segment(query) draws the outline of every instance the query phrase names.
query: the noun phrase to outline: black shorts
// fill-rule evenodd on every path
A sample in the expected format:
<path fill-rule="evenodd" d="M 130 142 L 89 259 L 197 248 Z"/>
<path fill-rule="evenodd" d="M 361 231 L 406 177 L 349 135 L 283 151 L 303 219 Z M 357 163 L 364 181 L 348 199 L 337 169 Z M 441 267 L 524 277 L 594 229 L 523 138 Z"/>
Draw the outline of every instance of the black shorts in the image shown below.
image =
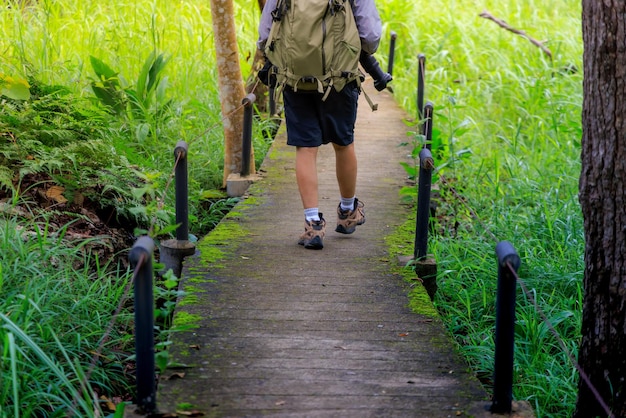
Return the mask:
<path fill-rule="evenodd" d="M 291 88 L 285 87 L 283 94 L 286 124 L 288 140 L 287 145 L 303 147 L 316 147 L 331 142 L 343 146 L 350 145 L 354 140 L 354 130 L 357 112 L 358 98 L 360 91 L 355 81 L 347 85 L 339 92 L 332 89 L 326 100 L 322 101 L 323 95 L 317 92 L 303 91 L 294 92 Z"/>

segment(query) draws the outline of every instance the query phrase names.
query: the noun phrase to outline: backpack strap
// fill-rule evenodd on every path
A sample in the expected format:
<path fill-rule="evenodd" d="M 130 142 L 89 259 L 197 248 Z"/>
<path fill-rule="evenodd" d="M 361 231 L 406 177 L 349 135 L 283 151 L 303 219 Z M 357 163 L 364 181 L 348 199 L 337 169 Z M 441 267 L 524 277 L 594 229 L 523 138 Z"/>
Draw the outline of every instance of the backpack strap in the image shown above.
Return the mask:
<path fill-rule="evenodd" d="M 288 0 L 278 0 L 277 3 L 276 7 L 271 13 L 272 18 L 273 22 L 280 22 L 285 14 L 290 7 L 290 4 Z"/>
<path fill-rule="evenodd" d="M 373 102 L 369 96 L 366 92 L 365 89 L 361 89 L 372 111 L 374 111 L 378 110 L 378 104 Z"/>

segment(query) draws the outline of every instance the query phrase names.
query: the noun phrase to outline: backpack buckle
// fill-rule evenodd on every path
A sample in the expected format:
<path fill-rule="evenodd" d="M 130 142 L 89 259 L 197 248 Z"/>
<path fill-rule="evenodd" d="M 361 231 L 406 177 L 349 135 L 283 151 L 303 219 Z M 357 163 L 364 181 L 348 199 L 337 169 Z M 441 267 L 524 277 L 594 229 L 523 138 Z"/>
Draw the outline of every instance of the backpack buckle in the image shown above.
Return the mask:
<path fill-rule="evenodd" d="M 331 13 L 331 15 L 333 15 L 344 10 L 345 8 L 345 0 L 329 0 L 329 9 Z"/>

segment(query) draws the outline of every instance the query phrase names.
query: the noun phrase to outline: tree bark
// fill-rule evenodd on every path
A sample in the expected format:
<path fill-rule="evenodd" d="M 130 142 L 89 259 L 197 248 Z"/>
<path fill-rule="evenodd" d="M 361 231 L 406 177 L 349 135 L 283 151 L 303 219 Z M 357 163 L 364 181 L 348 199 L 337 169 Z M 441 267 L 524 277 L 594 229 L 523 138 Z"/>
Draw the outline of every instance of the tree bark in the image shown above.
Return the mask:
<path fill-rule="evenodd" d="M 622 0 L 583 0 L 584 81 L 583 86 L 584 92 L 582 121 L 583 129 L 581 152 L 582 168 L 579 186 L 579 197 L 583 214 L 586 244 L 585 251 L 584 291 L 582 329 L 582 337 L 579 354 L 579 364 L 597 391 L 596 395 L 581 374 L 575 418 L 607 417 L 609 407 L 615 417 L 626 417 L 626 189 L 626 3 Z"/>
<path fill-rule="evenodd" d="M 224 170 L 223 187 L 230 173 L 241 173 L 243 122 L 243 109 L 241 105 L 245 95 L 245 90 L 240 65 L 233 5 L 232 0 L 210 0 L 218 72 L 219 92 L 223 117 L 224 141 Z M 250 173 L 255 173 L 254 156 L 250 157 L 251 162 Z"/>

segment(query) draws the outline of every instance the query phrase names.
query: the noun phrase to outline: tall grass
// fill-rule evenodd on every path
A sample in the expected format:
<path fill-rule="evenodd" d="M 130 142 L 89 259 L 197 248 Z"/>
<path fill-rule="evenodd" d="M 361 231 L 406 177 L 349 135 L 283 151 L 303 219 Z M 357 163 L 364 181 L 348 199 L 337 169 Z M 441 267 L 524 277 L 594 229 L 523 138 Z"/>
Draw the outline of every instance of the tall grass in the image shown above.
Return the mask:
<path fill-rule="evenodd" d="M 580 331 L 583 259 L 583 225 L 577 198 L 581 128 L 582 78 L 582 52 L 580 2 L 571 0 L 513 2 L 457 0 L 437 3 L 436 8 L 425 2 L 385 2 L 380 8 L 388 30 L 396 30 L 401 47 L 394 65 L 411 69 L 397 73 L 394 83 L 397 98 L 412 116 L 416 114 L 415 94 L 417 53 L 426 54 L 426 98 L 435 104 L 435 130 L 444 152 L 439 151 L 437 186 L 442 196 L 439 212 L 438 232 L 431 241 L 431 249 L 439 265 L 439 291 L 435 302 L 460 348 L 488 389 L 492 383 L 496 285 L 495 244 L 501 240 L 511 240 L 523 260 L 519 274 L 530 294 L 518 293 L 517 308 L 514 397 L 531 401 L 539 417 L 566 417 L 571 415 L 576 395 L 576 372 L 540 313 L 544 313 L 572 353 L 576 354 Z M 478 15 L 485 10 L 546 44 L 553 54 L 552 60 L 529 41 Z M 458 158 L 459 150 L 471 151 Z"/>
<path fill-rule="evenodd" d="M 130 317 L 127 313 L 117 318 L 117 323 L 110 341 L 101 341 L 129 278 L 125 271 L 99 264 L 87 251 L 90 241 L 71 244 L 67 242 L 63 230 L 53 234 L 48 233 L 48 225 L 44 222 L 32 225 L 35 232 L 26 232 L 23 222 L 19 223 L 12 219 L 2 219 L 0 231 L 0 266 L 0 307 L 0 377 L 0 411 L 4 411 L 2 416 L 90 416 L 102 408 L 92 400 L 94 396 L 129 392 L 130 377 L 124 367 L 124 359 L 129 356 L 133 346 L 129 336 Z M 103 348 L 88 381 L 84 374 L 91 372 L 92 357 L 102 343 Z"/>
<path fill-rule="evenodd" d="M 36 76 L 42 83 L 71 85 L 75 90 L 91 96 L 90 81 L 95 75 L 90 64 L 91 55 L 103 60 L 124 78 L 131 81 L 139 75 L 146 59 L 155 51 L 162 53 L 169 59 L 167 66 L 168 86 L 167 95 L 176 102 L 170 123 L 162 128 L 160 141 L 150 144 L 155 165 L 171 164 L 171 153 L 178 140 L 187 140 L 194 157 L 190 159 L 190 178 L 199 181 L 202 189 L 220 187 L 223 164 L 223 138 L 221 132 L 221 116 L 209 2 L 123 1 L 109 2 L 83 1 L 79 2 L 46 0 L 38 2 L 10 1 L 0 9 L 0 73 L 16 76 Z M 257 7 L 240 4 L 236 8 L 243 75 L 248 78 L 256 45 Z M 267 148 L 267 144 L 255 137 L 260 162 Z"/>
<path fill-rule="evenodd" d="M 513 1 L 450 0 L 442 2 L 418 2 L 407 0 L 379 0 L 378 4 L 387 36 L 392 29 L 398 36 L 393 87 L 397 101 L 412 115 L 416 115 L 417 53 L 426 54 L 426 99 L 434 103 L 438 170 L 436 183 L 441 195 L 438 232 L 430 242 L 440 270 L 438 297 L 435 302 L 461 350 L 488 388 L 492 377 L 495 276 L 494 246 L 498 240 L 511 240 L 523 259 L 519 274 L 538 306 L 526 294 L 518 293 L 514 397 L 531 401 L 538 417 L 563 417 L 571 415 L 576 390 L 574 370 L 538 312 L 542 310 L 575 354 L 580 326 L 583 233 L 577 198 L 582 80 L 581 6 L 579 0 Z M 9 1 L 0 8 L 0 73 L 18 76 L 34 75 L 45 83 L 66 85 L 87 96 L 91 95 L 89 55 L 102 59 L 127 80 L 135 80 L 152 51 L 167 55 L 168 98 L 173 99 L 172 113 L 159 132 L 162 141 L 144 144 L 143 157 L 131 158 L 138 151 L 127 143 L 124 134 L 110 141 L 133 161 L 153 168 L 171 165 L 171 149 L 180 138 L 190 142 L 190 177 L 196 198 L 221 183 L 222 145 L 220 112 L 209 2 L 121 1 L 107 2 L 42 0 L 38 2 Z M 0 291 L 10 293 L 0 311 L 17 326 L 2 322 L 2 373 L 3 380 L 46 370 L 24 335 L 56 354 L 50 361 L 47 382 L 56 382 L 52 366 L 66 358 L 54 337 L 66 347 L 77 347 L 67 357 L 76 358 L 97 339 L 93 331 L 106 322 L 106 308 L 90 306 L 86 299 L 114 299 L 113 294 L 103 295 L 71 271 L 63 270 L 72 280 L 62 280 L 59 269 L 43 270 L 32 258 L 31 249 L 20 248 L 6 252 L 15 243 L 5 240 L 2 253 L 20 255 L 1 263 Z M 235 7 L 243 75 L 249 77 L 258 20 L 256 3 L 238 0 Z M 479 16 L 483 9 L 542 42 L 553 52 L 552 60 L 528 41 Z M 36 393 L 45 389 L 30 380 L 11 385 L 0 384 L 0 405 L 7 405 L 29 386 Z M 98 323 L 68 330 L 61 320 L 71 313 Z M 388 45 L 385 37 L 377 55 L 385 64 Z M 9 290 L 7 276 L 17 278 L 19 291 Z M 47 246 L 15 236 L 20 245 Z M 102 373 L 95 386 L 112 385 Z M 117 130 L 122 133 L 129 128 L 122 123 Z M 46 258 L 53 266 L 57 256 Z M 71 371 L 71 360 L 62 370 Z M 14 317 L 24 310 L 20 322 Z"/>
<path fill-rule="evenodd" d="M 97 78 L 91 63 L 92 56 L 107 64 L 119 77 L 121 88 L 142 93 L 140 76 L 146 62 L 161 55 L 168 64 L 159 68 L 164 97 L 160 103 L 169 103 L 158 119 L 149 114 L 138 119 L 137 114 L 119 115 L 109 118 L 109 128 L 91 138 L 98 150 L 114 148 L 140 171 L 147 184 L 142 188 L 132 183 L 134 179 L 124 178 L 119 182 L 101 178 L 105 190 L 125 182 L 126 192 L 142 193 L 148 204 L 153 204 L 166 183 L 174 162 L 173 149 L 178 140 L 186 140 L 190 146 L 189 159 L 192 233 L 199 234 L 207 230 L 232 203 L 211 190 L 221 187 L 223 164 L 222 118 L 218 90 L 209 3 L 149 1 L 81 2 L 44 0 L 31 2 L 9 0 L 0 6 L 0 74 L 37 81 L 37 85 L 60 85 L 96 102 L 91 83 Z M 101 263 L 89 249 L 89 242 L 77 243 L 63 239 L 63 233 L 51 235 L 45 221 L 5 218 L 3 214 L 15 212 L 10 206 L 23 198 L 13 189 L 13 201 L 2 207 L 0 239 L 0 417 L 39 416 L 103 416 L 108 411 L 101 407 L 99 397 L 119 396 L 123 400 L 133 392 L 129 356 L 133 343 L 128 310 L 123 310 L 108 340 L 102 338 L 129 279 L 127 272 Z M 255 7 L 237 6 L 237 16 L 243 75 L 248 76 L 255 47 L 258 12 Z M 12 145 L 23 145 L 23 137 L 7 135 L 1 131 L 0 153 L 13 151 Z M 255 155 L 260 163 L 270 143 L 260 135 L 255 135 Z M 84 177 L 76 166 L 63 179 L 75 181 L 78 188 Z M 4 116 L 13 128 L 14 113 L 8 112 Z M 171 192 L 165 201 L 171 209 L 173 197 Z M 122 171 L 112 170 L 108 174 L 122 176 Z M 75 136 L 69 136 L 68 141 L 81 141 Z"/>

